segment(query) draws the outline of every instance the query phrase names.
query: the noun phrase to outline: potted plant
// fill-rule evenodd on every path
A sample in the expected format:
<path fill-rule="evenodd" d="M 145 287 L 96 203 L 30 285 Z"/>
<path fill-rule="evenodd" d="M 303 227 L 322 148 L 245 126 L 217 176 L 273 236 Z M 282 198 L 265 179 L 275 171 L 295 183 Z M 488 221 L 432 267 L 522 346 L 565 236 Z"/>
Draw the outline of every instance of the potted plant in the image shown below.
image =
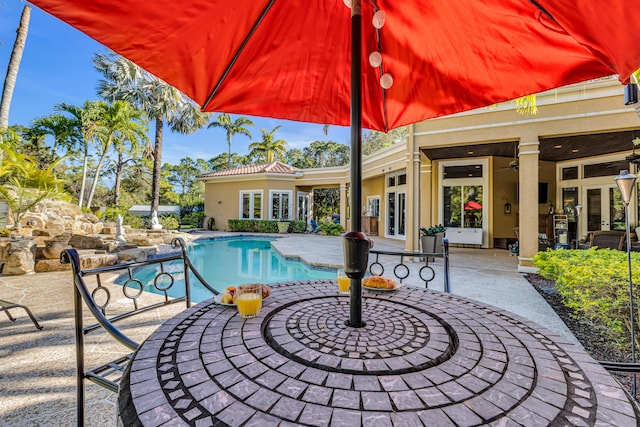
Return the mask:
<path fill-rule="evenodd" d="M 288 229 L 290 224 L 290 220 L 285 218 L 281 218 L 277 220 L 278 233 L 284 234 L 288 233 Z"/>
<path fill-rule="evenodd" d="M 636 148 L 640 146 L 640 138 L 638 137 L 637 137 L 632 140 L 633 148 L 633 153 L 629 155 L 624 158 L 631 163 L 636 164 L 640 164 L 640 154 L 639 154 L 635 152 Z"/>
<path fill-rule="evenodd" d="M 441 224 L 437 224 L 439 225 L 431 226 L 428 228 L 420 227 L 421 243 L 423 253 L 441 253 L 443 249 L 442 248 L 442 240 L 445 234 L 445 227 Z"/>

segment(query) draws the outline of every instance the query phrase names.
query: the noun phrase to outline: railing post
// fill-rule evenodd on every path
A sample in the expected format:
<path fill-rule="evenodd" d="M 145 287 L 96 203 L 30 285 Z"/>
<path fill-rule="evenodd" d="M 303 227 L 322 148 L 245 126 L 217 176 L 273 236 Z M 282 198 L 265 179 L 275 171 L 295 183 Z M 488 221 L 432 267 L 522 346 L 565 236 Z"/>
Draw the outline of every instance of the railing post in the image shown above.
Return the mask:
<path fill-rule="evenodd" d="M 84 364 L 84 339 L 83 320 L 82 299 L 81 294 L 77 286 L 77 277 L 79 273 L 80 265 L 79 257 L 75 249 L 66 250 L 66 255 L 71 265 L 73 274 L 73 286 L 74 314 L 76 350 L 76 377 L 77 397 L 76 401 L 77 415 L 77 426 L 84 426 L 85 422 L 85 398 L 84 379 L 85 375 Z"/>
<path fill-rule="evenodd" d="M 449 262 L 449 243 L 447 238 L 443 238 L 442 242 L 443 246 L 444 268 L 444 290 L 447 294 L 451 292 L 450 287 Z"/>

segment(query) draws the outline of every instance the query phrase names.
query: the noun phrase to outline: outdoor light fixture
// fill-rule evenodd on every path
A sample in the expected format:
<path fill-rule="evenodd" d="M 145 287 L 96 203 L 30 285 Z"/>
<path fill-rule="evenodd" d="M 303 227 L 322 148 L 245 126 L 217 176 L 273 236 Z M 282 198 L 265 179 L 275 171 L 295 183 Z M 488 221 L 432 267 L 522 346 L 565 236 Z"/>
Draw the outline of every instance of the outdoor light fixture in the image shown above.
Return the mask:
<path fill-rule="evenodd" d="M 629 216 L 629 205 L 635 185 L 637 177 L 626 170 L 621 170 L 619 175 L 614 178 L 621 193 L 625 208 L 626 241 L 627 245 L 628 278 L 629 282 L 629 306 L 631 337 L 632 359 L 632 364 L 636 363 L 635 347 L 634 320 L 633 283 L 632 276 L 631 253 L 630 227 Z M 634 398 L 636 397 L 636 374 L 634 371 L 631 386 L 631 393 Z"/>
<path fill-rule="evenodd" d="M 553 215 L 555 211 L 555 208 L 553 204 L 551 202 L 548 207 L 548 211 L 550 215 Z"/>
<path fill-rule="evenodd" d="M 637 84 L 633 83 L 630 83 L 625 86 L 624 91 L 624 103 L 625 105 L 629 105 L 638 103 L 638 89 Z"/>

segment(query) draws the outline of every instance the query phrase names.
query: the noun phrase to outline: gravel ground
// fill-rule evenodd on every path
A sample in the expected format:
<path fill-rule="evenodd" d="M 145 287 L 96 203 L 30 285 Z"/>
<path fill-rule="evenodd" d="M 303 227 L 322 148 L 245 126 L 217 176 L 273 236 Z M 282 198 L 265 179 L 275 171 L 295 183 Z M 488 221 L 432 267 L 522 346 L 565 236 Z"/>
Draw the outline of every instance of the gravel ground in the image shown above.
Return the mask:
<path fill-rule="evenodd" d="M 525 276 L 533 286 L 548 303 L 565 323 L 589 354 L 596 360 L 609 361 L 631 361 L 631 354 L 621 351 L 612 341 L 608 335 L 606 327 L 591 320 L 582 317 L 572 309 L 565 305 L 562 298 L 555 288 L 555 281 L 547 279 L 541 276 L 534 274 L 530 274 Z M 613 374 L 627 390 L 630 390 L 631 378 L 631 374 Z"/>

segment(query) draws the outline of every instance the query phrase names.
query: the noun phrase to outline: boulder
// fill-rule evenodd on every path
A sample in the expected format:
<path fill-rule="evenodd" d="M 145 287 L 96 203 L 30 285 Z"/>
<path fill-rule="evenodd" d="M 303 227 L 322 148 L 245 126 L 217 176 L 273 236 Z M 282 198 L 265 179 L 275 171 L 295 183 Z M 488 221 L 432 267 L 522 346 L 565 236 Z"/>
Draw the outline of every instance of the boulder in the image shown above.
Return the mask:
<path fill-rule="evenodd" d="M 45 246 L 43 250 L 43 255 L 46 259 L 59 261 L 61 253 L 65 250 L 72 247 L 67 243 L 69 239 L 51 239 L 45 241 Z"/>
<path fill-rule="evenodd" d="M 148 256 L 148 252 L 146 249 L 142 249 L 136 248 L 138 249 L 129 249 L 123 250 L 118 253 L 118 258 L 120 263 L 133 262 L 143 262 L 147 260 Z"/>
<path fill-rule="evenodd" d="M 5 265 L 3 269 L 3 274 L 10 275 L 18 275 L 34 273 L 36 250 L 36 242 L 31 239 L 15 239 L 17 240 L 12 240 L 7 249 L 7 255 Z"/>
<path fill-rule="evenodd" d="M 138 246 L 153 246 L 163 244 L 165 243 L 163 236 L 158 237 L 146 236 L 128 236 L 128 240 L 129 242 Z"/>
<path fill-rule="evenodd" d="M 118 263 L 118 254 L 93 254 L 91 255 L 83 255 L 80 257 L 81 265 L 82 270 L 97 268 L 114 265 Z"/>
<path fill-rule="evenodd" d="M 59 259 L 43 259 L 36 262 L 35 267 L 35 271 L 39 273 L 43 272 L 66 271 L 71 269 L 71 264 L 61 264 Z"/>
<path fill-rule="evenodd" d="M 104 240 L 104 236 L 88 235 L 81 235 L 73 234 L 69 240 L 68 244 L 77 249 L 106 249 L 106 245 Z"/>

